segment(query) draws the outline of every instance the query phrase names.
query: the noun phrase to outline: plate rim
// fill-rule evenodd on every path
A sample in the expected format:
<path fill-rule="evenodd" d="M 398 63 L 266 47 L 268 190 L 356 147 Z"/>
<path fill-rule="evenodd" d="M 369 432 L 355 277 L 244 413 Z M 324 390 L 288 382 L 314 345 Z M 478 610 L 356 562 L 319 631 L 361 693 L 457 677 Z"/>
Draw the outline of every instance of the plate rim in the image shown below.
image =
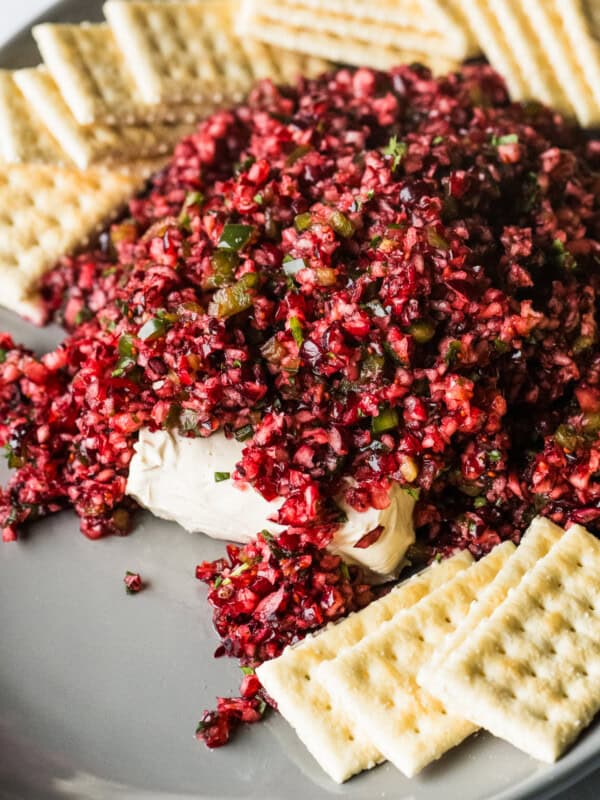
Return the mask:
<path fill-rule="evenodd" d="M 574 787 L 600 767 L 600 742 L 595 751 L 580 757 L 573 756 L 573 751 L 569 751 L 564 762 L 558 761 L 546 771 L 539 775 L 533 775 L 521 781 L 519 786 L 510 787 L 492 796 L 489 800 L 550 800 L 561 792 Z M 75 0 L 59 0 L 48 4 L 44 10 L 37 14 L 6 39 L 0 37 L 0 68 L 17 68 L 5 62 L 10 59 L 6 52 L 18 48 L 25 38 L 32 39 L 31 31 L 34 26 L 46 22 L 55 22 L 63 16 L 71 17 Z M 598 788 L 600 792 L 600 780 Z"/>

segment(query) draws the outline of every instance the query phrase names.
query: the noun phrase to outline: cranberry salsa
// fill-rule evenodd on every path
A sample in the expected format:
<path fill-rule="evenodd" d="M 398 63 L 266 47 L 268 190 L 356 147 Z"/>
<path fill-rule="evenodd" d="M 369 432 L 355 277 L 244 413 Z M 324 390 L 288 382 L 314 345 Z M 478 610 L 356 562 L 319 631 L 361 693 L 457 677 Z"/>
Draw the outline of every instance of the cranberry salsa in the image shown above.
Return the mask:
<path fill-rule="evenodd" d="M 535 513 L 600 530 L 600 356 L 596 314 L 600 269 L 600 143 L 540 104 L 511 104 L 501 79 L 487 66 L 475 65 L 438 80 L 420 66 L 400 67 L 388 73 L 345 69 L 283 89 L 261 82 L 244 105 L 214 114 L 178 146 L 171 162 L 130 205 L 129 216 L 102 235 L 98 249 L 64 260 L 46 277 L 43 289 L 49 318 L 61 321 L 69 334 L 57 349 L 38 358 L 2 334 L 0 373 L 0 436 L 14 473 L 0 500 L 3 539 L 16 539 L 20 524 L 68 506 L 74 508 L 88 537 L 128 533 L 136 506 L 125 494 L 128 468 L 139 429 L 169 427 L 191 436 L 208 436 L 220 429 L 246 443 L 235 473 L 268 499 L 285 498 L 275 520 L 287 528 L 283 536 L 228 549 L 228 558 L 198 566 L 197 576 L 207 583 L 222 653 L 240 658 L 245 670 L 241 698 L 223 700 L 200 724 L 199 735 L 213 745 L 226 742 L 233 723 L 261 718 L 266 701 L 252 668 L 304 634 L 369 602 L 375 594 L 358 572 L 324 550 L 342 518 L 333 498 L 341 491 L 356 510 L 386 507 L 390 482 L 397 481 L 418 497 L 413 561 L 424 563 L 466 547 L 479 557 L 503 539 L 518 540 Z"/>

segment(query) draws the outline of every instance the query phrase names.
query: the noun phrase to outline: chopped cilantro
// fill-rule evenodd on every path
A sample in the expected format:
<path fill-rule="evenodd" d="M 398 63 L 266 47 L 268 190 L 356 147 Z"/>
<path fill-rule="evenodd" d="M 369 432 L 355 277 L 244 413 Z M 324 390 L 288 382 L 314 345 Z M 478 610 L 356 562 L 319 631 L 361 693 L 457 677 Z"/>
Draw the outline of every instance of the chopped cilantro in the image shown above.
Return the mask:
<path fill-rule="evenodd" d="M 459 355 L 461 351 L 461 344 L 458 340 L 454 340 L 449 343 L 446 353 L 445 358 L 446 363 L 450 366 L 454 365 L 457 360 Z"/>
<path fill-rule="evenodd" d="M 252 425 L 248 424 L 234 431 L 234 437 L 236 440 L 241 442 L 249 439 L 254 435 L 254 430 Z"/>
<path fill-rule="evenodd" d="M 298 347 L 301 347 L 304 341 L 304 336 L 301 322 L 298 318 L 294 316 L 289 319 L 289 326 L 294 339 Z"/>
<path fill-rule="evenodd" d="M 256 229 L 253 225 L 235 224 L 228 223 L 224 227 L 219 242 L 219 248 L 222 248 L 237 251 L 241 250 L 251 239 L 255 233 Z"/>
<path fill-rule="evenodd" d="M 230 479 L 232 473 L 228 472 L 222 472 L 216 471 L 214 474 L 214 478 L 215 482 L 222 482 Z"/>
<path fill-rule="evenodd" d="M 390 138 L 387 146 L 381 149 L 383 154 L 392 158 L 392 171 L 395 171 L 405 156 L 408 150 L 408 146 L 406 142 L 398 141 L 396 134 Z"/>
<path fill-rule="evenodd" d="M 497 147 L 502 145 L 515 144 L 519 142 L 519 138 L 518 135 L 513 133 L 499 136 L 493 136 L 491 142 L 492 146 Z"/>

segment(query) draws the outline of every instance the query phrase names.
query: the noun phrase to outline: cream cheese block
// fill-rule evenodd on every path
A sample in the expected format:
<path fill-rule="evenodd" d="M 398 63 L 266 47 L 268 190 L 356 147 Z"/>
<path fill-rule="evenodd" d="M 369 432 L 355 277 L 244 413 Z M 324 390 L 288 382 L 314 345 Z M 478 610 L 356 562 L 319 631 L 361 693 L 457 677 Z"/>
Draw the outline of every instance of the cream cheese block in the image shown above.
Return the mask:
<path fill-rule="evenodd" d="M 190 532 L 202 532 L 213 538 L 243 542 L 251 541 L 263 528 L 277 534 L 283 528 L 271 520 L 283 501 L 268 502 L 255 490 L 232 479 L 216 480 L 217 473 L 233 473 L 236 463 L 240 460 L 244 444 L 218 433 L 206 438 L 186 438 L 172 431 L 141 429 L 130 468 L 126 493 L 159 518 L 175 521 Z M 362 565 L 378 575 L 392 575 L 402 565 L 407 548 L 415 541 L 412 517 L 414 498 L 395 484 L 390 493 L 390 505 L 384 510 L 371 509 L 359 513 L 340 499 L 339 504 L 347 516 L 347 520 L 336 533 L 330 549 L 348 562 Z M 377 541 L 363 549 L 355 547 L 361 538 L 378 526 L 383 526 L 383 531 Z"/>

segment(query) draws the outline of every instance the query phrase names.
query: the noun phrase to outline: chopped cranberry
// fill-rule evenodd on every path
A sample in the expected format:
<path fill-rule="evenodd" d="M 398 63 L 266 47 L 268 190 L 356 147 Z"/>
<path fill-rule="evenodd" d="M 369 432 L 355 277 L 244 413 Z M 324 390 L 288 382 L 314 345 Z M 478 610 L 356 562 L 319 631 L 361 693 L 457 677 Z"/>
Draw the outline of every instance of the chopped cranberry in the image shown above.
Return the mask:
<path fill-rule="evenodd" d="M 127 594 L 136 594 L 140 592 L 144 587 L 140 574 L 128 571 L 127 571 L 124 578 L 124 582 L 126 589 Z"/>

